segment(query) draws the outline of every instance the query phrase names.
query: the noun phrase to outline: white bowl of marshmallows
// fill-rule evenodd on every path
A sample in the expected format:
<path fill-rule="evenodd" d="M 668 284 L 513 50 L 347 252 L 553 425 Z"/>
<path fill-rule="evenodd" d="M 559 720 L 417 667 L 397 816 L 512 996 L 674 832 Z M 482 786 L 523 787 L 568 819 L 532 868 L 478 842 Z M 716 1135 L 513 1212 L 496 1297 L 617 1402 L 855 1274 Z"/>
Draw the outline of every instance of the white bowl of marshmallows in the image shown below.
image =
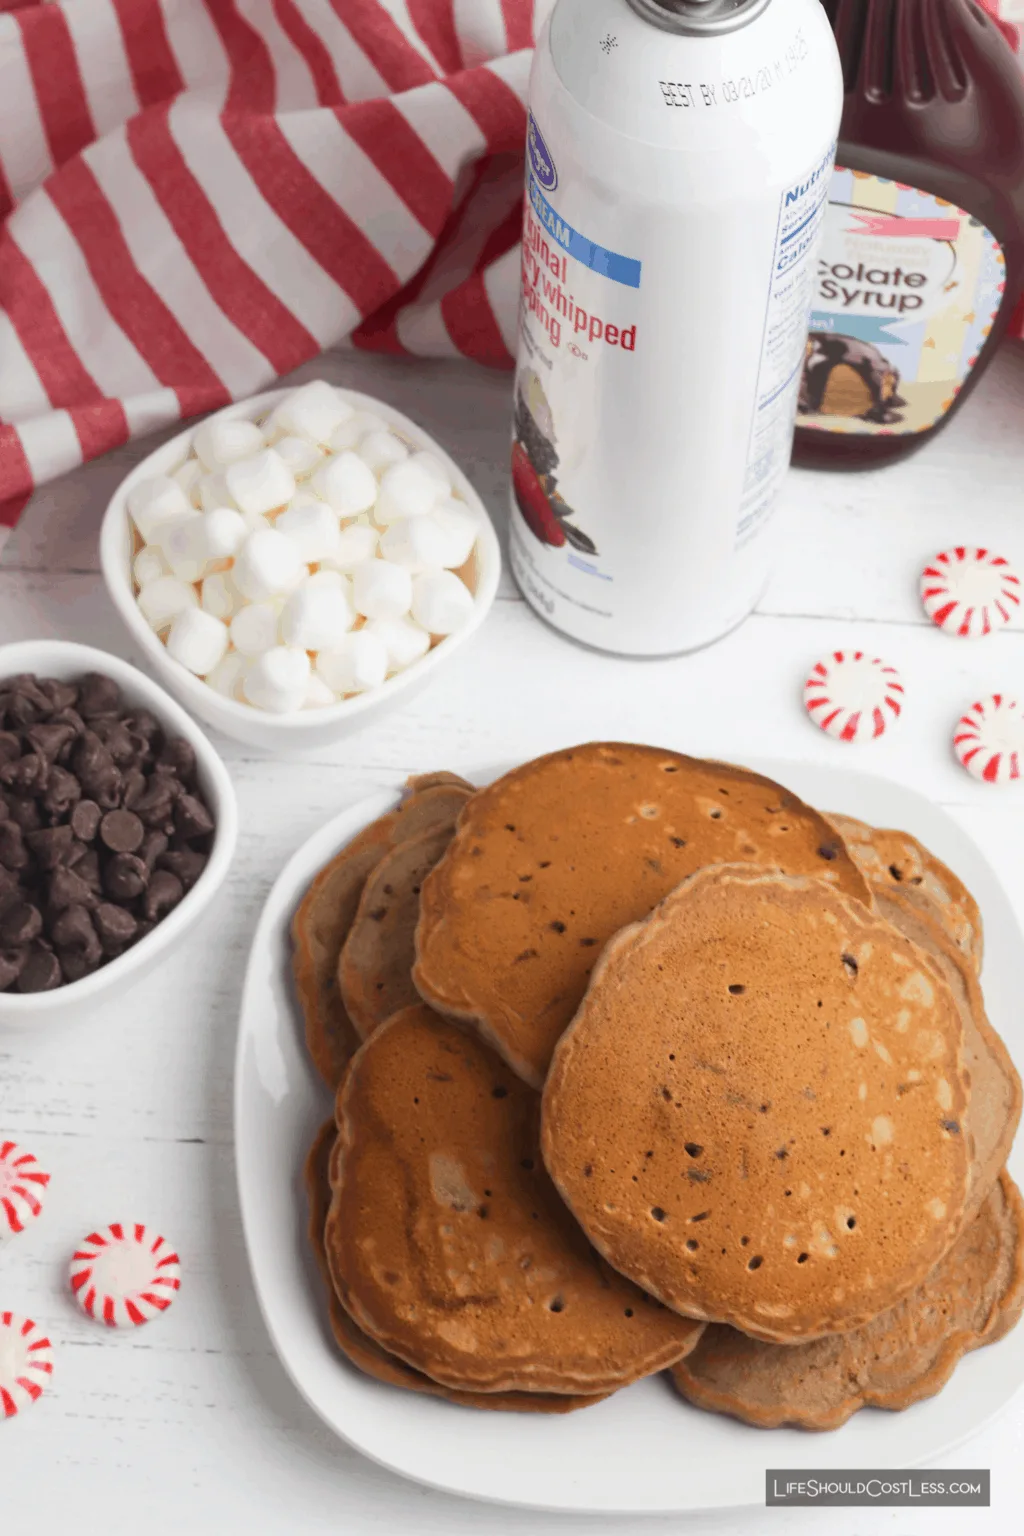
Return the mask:
<path fill-rule="evenodd" d="M 271 391 L 227 408 L 157 449 L 126 478 L 109 505 L 101 533 L 101 563 L 111 599 L 162 684 L 198 717 L 236 739 L 273 752 L 321 747 L 357 728 L 420 684 L 480 627 L 495 597 L 500 571 L 500 546 L 480 500 L 462 472 L 429 435 L 382 401 L 318 381 L 294 389 Z"/>

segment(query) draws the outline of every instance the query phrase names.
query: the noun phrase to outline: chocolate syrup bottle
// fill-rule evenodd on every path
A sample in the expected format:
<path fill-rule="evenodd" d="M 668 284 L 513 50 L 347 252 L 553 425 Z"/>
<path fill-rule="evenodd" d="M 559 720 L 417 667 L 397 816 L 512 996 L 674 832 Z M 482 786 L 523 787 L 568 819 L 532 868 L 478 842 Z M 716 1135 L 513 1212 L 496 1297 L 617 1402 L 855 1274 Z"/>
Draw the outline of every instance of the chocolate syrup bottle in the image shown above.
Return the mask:
<path fill-rule="evenodd" d="M 794 462 L 818 467 L 867 468 L 903 457 L 924 444 L 944 425 L 978 381 L 1005 332 L 1024 281 L 1024 86 L 1017 61 L 999 29 L 974 0 L 823 0 L 843 63 L 845 96 L 836 171 L 832 182 L 798 408 Z"/>

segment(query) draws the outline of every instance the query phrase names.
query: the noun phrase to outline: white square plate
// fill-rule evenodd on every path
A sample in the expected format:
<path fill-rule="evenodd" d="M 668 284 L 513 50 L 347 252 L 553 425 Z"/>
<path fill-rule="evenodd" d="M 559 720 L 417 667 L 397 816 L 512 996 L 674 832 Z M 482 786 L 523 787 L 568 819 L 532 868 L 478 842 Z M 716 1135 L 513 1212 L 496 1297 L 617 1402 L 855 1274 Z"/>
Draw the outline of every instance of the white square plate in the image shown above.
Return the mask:
<path fill-rule="evenodd" d="M 399 797 L 390 790 L 362 802 L 325 825 L 290 861 L 270 894 L 256 934 L 244 989 L 236 1065 L 236 1157 L 245 1232 L 257 1293 L 275 1347 L 301 1394 L 339 1435 L 372 1459 L 414 1480 L 462 1495 L 533 1508 L 600 1513 L 674 1512 L 763 1504 L 765 1467 L 904 1468 L 945 1456 L 1001 1410 L 1024 1380 L 1024 1327 L 960 1362 L 953 1387 L 899 1415 L 865 1409 L 839 1430 L 818 1437 L 794 1430 L 762 1431 L 685 1405 L 663 1379 L 646 1380 L 593 1407 L 562 1418 L 476 1412 L 386 1386 L 366 1378 L 340 1358 L 328 1331 L 321 1283 L 308 1248 L 301 1168 L 316 1129 L 331 1112 L 330 1099 L 305 1057 L 300 1013 L 292 992 L 289 931 L 293 912 L 315 873 L 362 828 L 392 807 Z M 1018 982 L 1024 965 L 1023 940 L 1008 898 L 978 849 L 948 816 L 914 791 L 862 773 L 813 765 L 757 760 L 751 765 L 819 806 L 913 833 L 959 874 L 978 899 L 985 923 L 985 992 L 989 1015 L 1018 1062 L 1024 1061 Z M 473 777 L 485 784 L 494 772 Z"/>

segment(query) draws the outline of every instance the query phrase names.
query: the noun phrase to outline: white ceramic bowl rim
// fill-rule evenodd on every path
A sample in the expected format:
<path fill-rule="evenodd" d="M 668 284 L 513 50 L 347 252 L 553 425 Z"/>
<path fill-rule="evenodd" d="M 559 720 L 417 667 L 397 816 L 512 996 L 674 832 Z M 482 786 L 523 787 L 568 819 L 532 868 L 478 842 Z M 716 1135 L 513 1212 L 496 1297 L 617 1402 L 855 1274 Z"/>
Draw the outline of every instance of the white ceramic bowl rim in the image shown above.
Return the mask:
<path fill-rule="evenodd" d="M 1 993 L 0 1005 L 9 1018 L 40 1012 L 44 999 L 48 1011 L 58 1011 L 60 1003 L 79 1004 L 130 978 L 131 974 L 145 965 L 158 947 L 168 948 L 189 924 L 192 912 L 222 883 L 233 856 L 238 830 L 237 803 L 231 779 L 222 761 L 195 722 L 158 684 L 117 656 L 89 646 L 62 640 L 31 640 L 0 646 L 0 681 L 27 671 L 46 676 L 48 668 L 59 669 L 53 675 L 102 671 L 125 689 L 141 696 L 164 727 L 187 739 L 195 750 L 201 772 L 213 782 L 218 802 L 212 848 L 207 864 L 195 884 L 153 930 L 120 955 L 82 979 L 41 993 Z"/>
<path fill-rule="evenodd" d="M 300 734 L 314 723 L 328 726 L 378 706 L 384 698 L 396 699 L 403 689 L 414 686 L 481 625 L 493 603 L 500 577 L 501 557 L 497 536 L 483 502 L 459 466 L 427 431 L 386 402 L 344 387 L 332 386 L 353 408 L 375 413 L 420 450 L 434 454 L 448 469 L 455 488 L 477 516 L 480 527 L 477 546 L 478 567 L 472 620 L 461 630 L 441 640 L 426 655 L 386 680 L 381 686 L 329 706 L 279 716 L 214 692 L 207 683 L 170 659 L 162 641 L 144 620 L 136 602 L 130 571 L 124 581 L 123 543 L 128 527 L 127 496 L 138 483 L 170 470 L 154 468 L 153 459 L 171 461 L 179 449 L 181 463 L 187 458 L 197 427 L 194 423 L 143 460 L 120 484 L 105 513 L 100 539 L 101 561 L 110 597 L 138 645 L 158 664 L 173 665 L 181 695 L 200 712 L 213 692 L 219 717 L 230 734 L 232 720 L 248 726 L 255 718 L 272 729 Z M 231 404 L 205 420 L 261 418 L 293 392 L 295 387 L 274 389 Z"/>

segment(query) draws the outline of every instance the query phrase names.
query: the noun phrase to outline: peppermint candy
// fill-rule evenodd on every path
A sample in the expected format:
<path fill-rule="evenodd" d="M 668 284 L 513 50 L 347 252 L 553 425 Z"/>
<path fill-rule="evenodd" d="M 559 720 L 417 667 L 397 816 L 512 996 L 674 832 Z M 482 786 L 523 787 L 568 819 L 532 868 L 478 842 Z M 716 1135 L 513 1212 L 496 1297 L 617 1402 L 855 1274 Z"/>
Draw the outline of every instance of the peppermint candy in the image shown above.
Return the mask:
<path fill-rule="evenodd" d="M 953 741 L 954 752 L 963 767 L 980 781 L 992 784 L 1010 783 L 1021 778 L 1021 769 L 1024 762 L 1024 713 L 1017 701 L 1002 694 L 996 694 L 975 703 L 960 719 L 954 732 Z"/>
<path fill-rule="evenodd" d="M 50 1175 L 41 1170 L 35 1156 L 24 1151 L 12 1140 L 0 1141 L 0 1240 L 19 1234 L 41 1214 Z"/>
<path fill-rule="evenodd" d="M 899 718 L 903 705 L 904 689 L 898 672 L 879 658 L 873 658 L 859 651 L 837 651 L 815 664 L 804 686 L 804 704 L 812 720 L 829 735 L 844 742 L 855 742 L 878 737 Z"/>
<path fill-rule="evenodd" d="M 945 633 L 961 638 L 980 638 L 1007 624 L 1018 610 L 1021 602 L 1021 581 L 1005 559 L 984 548 L 960 546 L 940 552 L 925 568 L 920 579 L 921 598 L 926 613 Z"/>
<path fill-rule="evenodd" d="M 140 1326 L 171 1306 L 180 1287 L 180 1262 L 177 1254 L 167 1240 L 139 1224 L 114 1223 L 89 1234 L 74 1255 L 70 1267 L 71 1286 L 80 1307 L 87 1316 L 112 1327 Z"/>
<path fill-rule="evenodd" d="M 53 1351 L 50 1341 L 34 1321 L 19 1317 L 10 1312 L 0 1312 L 0 1417 L 11 1418 L 37 1401 L 49 1383 L 53 1370 Z"/>

